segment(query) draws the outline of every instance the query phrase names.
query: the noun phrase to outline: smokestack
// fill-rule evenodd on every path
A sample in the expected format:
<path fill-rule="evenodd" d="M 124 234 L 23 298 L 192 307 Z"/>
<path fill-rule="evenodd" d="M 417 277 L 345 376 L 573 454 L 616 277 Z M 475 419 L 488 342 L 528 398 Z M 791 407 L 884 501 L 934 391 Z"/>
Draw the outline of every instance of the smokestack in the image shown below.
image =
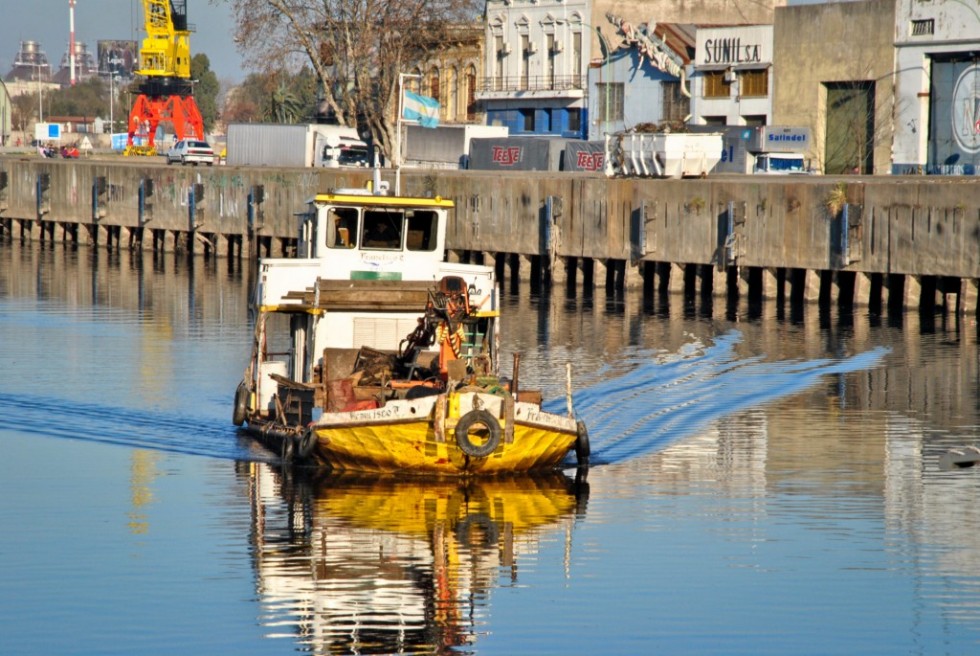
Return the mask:
<path fill-rule="evenodd" d="M 69 0 L 69 19 L 70 26 L 69 58 L 70 74 L 70 83 L 73 87 L 76 83 L 76 63 L 75 40 L 74 15 L 74 9 L 76 0 Z"/>

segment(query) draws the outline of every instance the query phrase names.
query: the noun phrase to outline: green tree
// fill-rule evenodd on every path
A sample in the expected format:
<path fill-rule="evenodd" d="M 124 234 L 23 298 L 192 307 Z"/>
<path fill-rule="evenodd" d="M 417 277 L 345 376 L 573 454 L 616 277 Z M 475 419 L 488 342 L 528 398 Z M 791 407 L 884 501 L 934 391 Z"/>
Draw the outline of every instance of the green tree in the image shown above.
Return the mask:
<path fill-rule="evenodd" d="M 191 58 L 191 78 L 197 82 L 194 86 L 194 98 L 203 119 L 205 132 L 211 132 L 219 115 L 218 106 L 218 98 L 220 91 L 220 84 L 216 75 L 210 68 L 210 61 L 206 54 L 198 53 Z"/>
<path fill-rule="evenodd" d="M 27 93 L 15 96 L 11 99 L 12 105 L 12 122 L 15 129 L 24 132 L 28 130 L 29 125 L 32 120 L 36 120 L 38 116 L 39 104 L 37 93 Z"/>
<path fill-rule="evenodd" d="M 229 90 L 224 106 L 222 116 L 225 123 L 268 121 L 292 123 L 297 122 L 312 122 L 316 114 L 317 84 L 315 76 L 309 67 L 305 67 L 293 75 L 286 71 L 250 73 L 241 84 Z"/>
<path fill-rule="evenodd" d="M 107 83 L 98 77 L 94 76 L 75 85 L 44 93 L 45 116 L 57 116 L 104 117 L 108 118 L 109 112 L 109 91 Z"/>
<path fill-rule="evenodd" d="M 267 118 L 279 123 L 296 123 L 302 116 L 302 107 L 300 102 L 296 95 L 281 81 L 280 84 L 270 97 L 270 102 L 266 114 Z"/>

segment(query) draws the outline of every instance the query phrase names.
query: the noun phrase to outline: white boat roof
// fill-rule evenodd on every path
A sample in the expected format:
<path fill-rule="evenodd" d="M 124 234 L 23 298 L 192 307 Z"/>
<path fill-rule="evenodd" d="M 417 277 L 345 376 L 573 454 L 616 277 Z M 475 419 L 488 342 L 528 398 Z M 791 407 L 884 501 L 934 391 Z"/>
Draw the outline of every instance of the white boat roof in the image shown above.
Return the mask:
<path fill-rule="evenodd" d="M 316 194 L 313 201 L 319 204 L 337 204 L 384 207 L 433 207 L 445 209 L 454 208 L 454 201 L 437 196 L 433 197 L 415 197 L 375 195 L 360 189 L 339 189 Z"/>

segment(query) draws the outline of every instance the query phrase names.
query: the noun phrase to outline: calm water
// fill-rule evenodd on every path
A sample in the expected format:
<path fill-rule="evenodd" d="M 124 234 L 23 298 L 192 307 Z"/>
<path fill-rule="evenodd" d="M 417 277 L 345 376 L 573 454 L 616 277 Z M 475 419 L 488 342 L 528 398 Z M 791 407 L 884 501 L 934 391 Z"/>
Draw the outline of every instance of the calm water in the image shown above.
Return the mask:
<path fill-rule="evenodd" d="M 589 423 L 595 464 L 583 482 L 572 469 L 552 475 L 459 485 L 282 474 L 274 458 L 234 432 L 230 404 L 248 352 L 247 283 L 226 265 L 90 252 L 1 244 L 0 259 L 0 636 L 1 654 L 426 653 L 527 654 L 968 654 L 980 652 L 980 469 L 941 471 L 937 459 L 951 446 L 979 443 L 977 323 L 907 314 L 898 321 L 835 312 L 707 311 L 677 296 L 645 306 L 640 298 L 543 301 L 525 291 L 507 298 L 505 349 L 523 352 L 522 383 L 541 386 L 561 409 L 565 363 L 573 364 L 576 412 Z"/>

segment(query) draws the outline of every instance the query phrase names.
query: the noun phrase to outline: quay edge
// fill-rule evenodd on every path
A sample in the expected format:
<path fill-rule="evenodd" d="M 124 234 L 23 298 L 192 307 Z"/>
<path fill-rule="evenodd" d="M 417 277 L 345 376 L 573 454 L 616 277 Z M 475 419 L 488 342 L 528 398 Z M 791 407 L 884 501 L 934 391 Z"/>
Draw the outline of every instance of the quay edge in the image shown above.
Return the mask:
<path fill-rule="evenodd" d="M 699 291 L 717 296 L 734 294 L 765 299 L 784 294 L 799 301 L 849 299 L 855 304 L 928 309 L 933 303 L 961 313 L 976 314 L 980 265 L 980 186 L 973 178 L 909 176 L 846 176 L 838 177 L 716 176 L 685 180 L 615 179 L 570 173 L 408 170 L 401 173 L 402 192 L 454 199 L 457 216 L 447 235 L 451 259 L 495 263 L 503 275 L 522 280 L 543 279 L 555 284 L 604 286 L 608 289 L 641 288 L 661 292 Z M 26 155 L 0 157 L 0 239 L 58 241 L 123 250 L 170 252 L 245 259 L 290 253 L 296 244 L 295 215 L 317 191 L 365 185 L 373 174 L 367 170 L 212 167 L 170 167 L 136 159 L 44 160 Z"/>

